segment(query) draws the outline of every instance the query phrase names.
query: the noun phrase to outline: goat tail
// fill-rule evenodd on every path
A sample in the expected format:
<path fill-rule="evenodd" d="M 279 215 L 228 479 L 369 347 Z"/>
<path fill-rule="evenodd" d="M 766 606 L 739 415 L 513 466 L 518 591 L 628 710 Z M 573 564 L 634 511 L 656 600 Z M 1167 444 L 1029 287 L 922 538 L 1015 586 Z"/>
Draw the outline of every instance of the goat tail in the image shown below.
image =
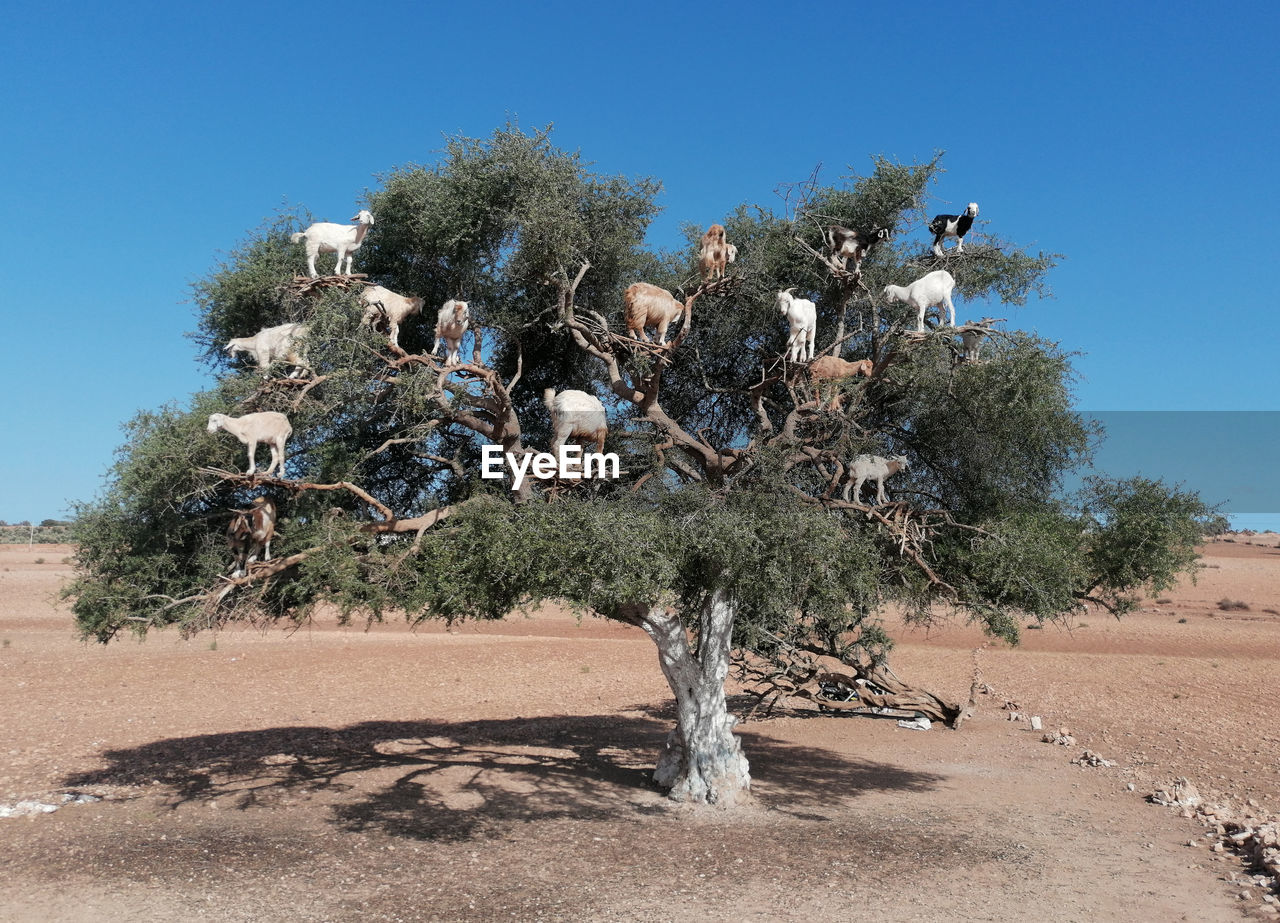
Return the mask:
<path fill-rule="evenodd" d="M 290 235 L 290 239 L 292 243 L 298 243 L 302 241 L 305 236 L 305 232 L 295 232 Z"/>

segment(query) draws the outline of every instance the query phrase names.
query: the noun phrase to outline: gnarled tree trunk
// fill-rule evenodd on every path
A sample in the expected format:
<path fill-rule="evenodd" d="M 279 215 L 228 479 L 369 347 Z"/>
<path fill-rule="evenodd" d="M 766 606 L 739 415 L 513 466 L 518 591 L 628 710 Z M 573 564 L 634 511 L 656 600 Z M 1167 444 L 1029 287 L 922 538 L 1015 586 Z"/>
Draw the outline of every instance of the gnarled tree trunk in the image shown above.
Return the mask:
<path fill-rule="evenodd" d="M 729 670 L 729 656 L 735 610 L 727 594 L 716 589 L 704 605 L 700 617 L 698 652 L 694 654 L 685 628 L 679 617 L 657 607 L 634 613 L 632 620 L 646 631 L 658 647 L 660 664 L 676 699 L 678 724 L 668 737 L 654 774 L 655 782 L 668 789 L 672 800 L 730 806 L 749 797 L 750 786 L 749 765 L 742 753 L 740 739 L 731 731 L 738 720 L 728 712 L 723 686 Z"/>

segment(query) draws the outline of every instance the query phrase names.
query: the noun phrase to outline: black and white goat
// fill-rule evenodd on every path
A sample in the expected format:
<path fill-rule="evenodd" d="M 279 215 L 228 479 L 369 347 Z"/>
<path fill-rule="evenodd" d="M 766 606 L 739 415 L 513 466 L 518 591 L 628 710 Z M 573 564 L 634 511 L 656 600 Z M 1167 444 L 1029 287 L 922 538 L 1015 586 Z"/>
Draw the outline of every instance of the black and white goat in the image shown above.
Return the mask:
<path fill-rule="evenodd" d="M 978 214 L 979 208 L 977 202 L 971 202 L 963 213 L 959 215 L 936 215 L 930 223 L 929 229 L 936 236 L 932 248 L 935 257 L 943 257 L 942 243 L 945 239 L 954 238 L 958 241 L 954 252 L 963 253 L 963 239 L 970 229 L 975 218 Z"/>
<path fill-rule="evenodd" d="M 842 270 L 847 270 L 848 260 L 853 259 L 853 274 L 859 273 L 862 262 L 875 245 L 888 239 L 891 231 L 887 228 L 877 228 L 870 231 L 853 230 L 837 225 L 829 225 L 823 232 L 823 238 L 830 253 L 832 263 Z"/>

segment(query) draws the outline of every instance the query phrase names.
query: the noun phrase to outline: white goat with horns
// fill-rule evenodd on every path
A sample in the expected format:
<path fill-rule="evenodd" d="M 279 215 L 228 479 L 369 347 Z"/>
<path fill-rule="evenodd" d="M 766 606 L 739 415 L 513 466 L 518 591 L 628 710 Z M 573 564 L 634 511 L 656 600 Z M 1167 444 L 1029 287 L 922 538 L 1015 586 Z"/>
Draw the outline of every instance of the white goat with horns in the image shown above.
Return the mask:
<path fill-rule="evenodd" d="M 319 253 L 335 252 L 337 256 L 334 275 L 350 275 L 352 271 L 352 254 L 361 247 L 369 228 L 374 225 L 374 218 L 370 211 L 361 209 L 351 220 L 359 222 L 353 226 L 326 222 L 314 223 L 304 231 L 293 233 L 290 240 L 294 243 L 305 242 L 309 277 L 319 278 L 315 263 Z M 344 258 L 346 263 L 345 274 L 343 268 Z"/>
<path fill-rule="evenodd" d="M 285 444 L 292 432 L 292 428 L 285 414 L 272 411 L 245 414 L 238 418 L 219 413 L 212 414 L 209 418 L 207 429 L 210 434 L 222 429 L 237 437 L 241 443 L 248 447 L 249 466 L 246 475 L 253 475 L 256 470 L 255 454 L 259 443 L 269 444 L 272 460 L 262 476 L 270 476 L 274 470 L 283 478 L 285 459 Z"/>

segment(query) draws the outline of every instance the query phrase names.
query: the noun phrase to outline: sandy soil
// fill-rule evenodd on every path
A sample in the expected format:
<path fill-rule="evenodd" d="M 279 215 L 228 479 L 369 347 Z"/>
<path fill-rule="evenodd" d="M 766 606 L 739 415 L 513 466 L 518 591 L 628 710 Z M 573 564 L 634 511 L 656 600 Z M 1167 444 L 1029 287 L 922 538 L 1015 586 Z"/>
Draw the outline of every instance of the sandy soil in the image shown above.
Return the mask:
<path fill-rule="evenodd" d="M 234 630 L 183 641 L 171 632 L 105 646 L 80 644 L 53 597 L 69 572 L 66 547 L 0 546 L 0 805 L 84 792 L 104 799 L 0 822 L 0 920 L 863 920 L 1231 920 L 1272 916 L 1238 860 L 1209 850 L 1200 825 L 1142 800 L 1149 791 L 1183 774 L 1214 798 L 1280 810 L 1280 541 L 1272 535 L 1209 544 L 1200 578 L 1121 622 L 1092 612 L 1070 629 L 1030 631 L 1019 649 L 989 645 L 976 657 L 993 692 L 963 731 L 907 732 L 889 721 L 798 712 L 742 726 L 757 796 L 755 806 L 733 814 L 673 807 L 648 784 L 647 771 L 670 723 L 669 698 L 650 643 L 638 630 L 554 613 L 453 630 L 343 629 L 324 624 L 293 633 Z M 958 698 L 967 694 L 979 634 L 968 628 L 899 630 L 893 666 L 904 677 Z M 1078 747 L 1052 746 L 1000 708 L 1007 701 L 1077 735 Z M 1068 762 L 1086 747 L 1120 763 L 1113 769 L 1084 769 Z M 1241 600 L 1249 609 L 1220 610 L 1222 599 Z"/>

